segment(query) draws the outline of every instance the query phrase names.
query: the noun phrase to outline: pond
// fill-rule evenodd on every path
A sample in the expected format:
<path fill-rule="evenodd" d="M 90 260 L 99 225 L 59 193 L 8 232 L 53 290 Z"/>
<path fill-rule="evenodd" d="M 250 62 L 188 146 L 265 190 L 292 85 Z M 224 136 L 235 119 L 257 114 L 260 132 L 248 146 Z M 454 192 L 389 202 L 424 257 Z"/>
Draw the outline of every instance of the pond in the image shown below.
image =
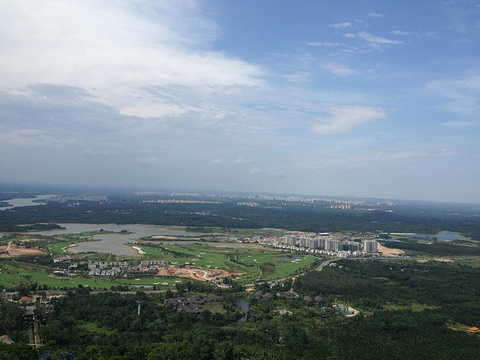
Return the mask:
<path fill-rule="evenodd" d="M 294 257 L 287 258 L 283 258 L 280 260 L 289 261 L 296 260 L 300 258 L 300 256 L 292 256 Z"/>
<path fill-rule="evenodd" d="M 237 323 L 241 323 L 247 320 L 248 312 L 248 308 L 249 310 L 248 304 L 245 300 L 244 298 L 238 298 L 236 302 L 236 305 L 240 307 L 244 312 L 245 310 L 245 315 L 237 321 L 239 322 Z"/>

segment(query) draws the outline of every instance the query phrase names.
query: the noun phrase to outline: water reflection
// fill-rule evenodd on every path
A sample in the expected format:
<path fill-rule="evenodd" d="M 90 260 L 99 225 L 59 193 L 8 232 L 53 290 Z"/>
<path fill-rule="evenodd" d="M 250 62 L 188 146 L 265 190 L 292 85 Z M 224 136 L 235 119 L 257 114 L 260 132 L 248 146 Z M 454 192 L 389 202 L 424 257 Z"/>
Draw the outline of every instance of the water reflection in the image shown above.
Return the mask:
<path fill-rule="evenodd" d="M 198 236 L 201 234 L 190 233 L 172 230 L 167 230 L 159 226 L 149 225 L 139 225 L 91 224 L 58 224 L 66 229 L 38 232 L 35 234 L 51 236 L 103 230 L 108 231 L 116 232 L 116 234 L 104 234 L 94 235 L 94 239 L 100 241 L 81 242 L 69 250 L 73 253 L 88 252 L 111 253 L 117 255 L 135 255 L 135 251 L 123 245 L 130 242 L 136 242 L 139 238 L 158 235 L 165 236 L 182 236 L 189 237 Z M 129 233 L 117 234 L 123 230 Z"/>
<path fill-rule="evenodd" d="M 9 206 L 5 207 L 0 207 L 0 211 L 9 210 L 10 210 L 17 207 L 32 206 L 45 205 L 45 203 L 38 202 L 36 201 L 42 200 L 49 199 L 58 195 L 38 195 L 38 196 L 30 198 L 18 198 L 6 200 L 3 201 L 9 204 Z"/>

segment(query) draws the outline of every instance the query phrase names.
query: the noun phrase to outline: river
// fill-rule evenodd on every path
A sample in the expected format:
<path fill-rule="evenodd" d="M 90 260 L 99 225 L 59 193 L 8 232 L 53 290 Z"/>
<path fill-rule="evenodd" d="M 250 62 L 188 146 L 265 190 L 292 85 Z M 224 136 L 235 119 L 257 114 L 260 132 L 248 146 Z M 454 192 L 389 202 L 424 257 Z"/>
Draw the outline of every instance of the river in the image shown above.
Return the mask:
<path fill-rule="evenodd" d="M 6 202 L 10 205 L 6 207 L 0 207 L 0 211 L 10 210 L 17 207 L 46 205 L 44 204 L 46 203 L 40 203 L 36 201 L 48 199 L 56 196 L 58 195 L 38 195 L 38 196 L 30 198 L 18 198 L 6 200 L 3 201 Z"/>

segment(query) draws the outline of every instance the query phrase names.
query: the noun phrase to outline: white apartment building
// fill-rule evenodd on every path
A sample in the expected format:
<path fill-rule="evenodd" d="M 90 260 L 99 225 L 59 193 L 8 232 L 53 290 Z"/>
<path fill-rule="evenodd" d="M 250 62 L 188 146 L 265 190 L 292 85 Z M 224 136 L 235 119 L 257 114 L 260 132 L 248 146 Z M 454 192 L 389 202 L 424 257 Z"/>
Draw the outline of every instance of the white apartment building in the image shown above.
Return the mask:
<path fill-rule="evenodd" d="M 368 253 L 377 253 L 378 251 L 378 242 L 374 240 L 364 240 L 363 247 L 364 245 L 364 251 Z"/>

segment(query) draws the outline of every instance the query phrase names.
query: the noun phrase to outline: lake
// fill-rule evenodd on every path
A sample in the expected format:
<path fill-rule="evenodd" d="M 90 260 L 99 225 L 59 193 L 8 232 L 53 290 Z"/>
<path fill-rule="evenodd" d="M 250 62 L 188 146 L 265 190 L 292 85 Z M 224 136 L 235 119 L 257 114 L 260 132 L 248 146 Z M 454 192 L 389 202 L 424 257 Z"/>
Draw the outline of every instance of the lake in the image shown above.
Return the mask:
<path fill-rule="evenodd" d="M 433 240 L 433 236 L 434 238 L 435 236 L 438 241 L 444 241 L 465 240 L 470 240 L 458 233 L 449 231 L 442 231 L 437 234 L 433 235 L 408 234 L 404 234 L 403 236 L 414 238 L 420 238 L 429 240 Z"/>
<path fill-rule="evenodd" d="M 118 232 L 125 230 L 132 233 L 128 234 L 106 234 L 94 235 L 94 239 L 99 241 L 82 242 L 77 244 L 77 246 L 70 249 L 72 253 L 88 252 L 111 253 L 117 255 L 134 255 L 136 252 L 122 245 L 131 242 L 136 242 L 139 238 L 156 235 L 193 237 L 201 234 L 188 233 L 180 231 L 168 230 L 160 226 L 150 225 L 138 225 L 130 224 L 126 225 L 106 224 L 72 224 L 58 224 L 66 229 L 62 229 L 40 232 L 35 232 L 35 234 L 50 236 L 85 232 L 103 230 L 107 231 Z"/>
<path fill-rule="evenodd" d="M 468 240 L 468 238 L 464 237 L 458 233 L 455 232 L 443 231 L 436 235 L 438 241 L 445 241 L 464 240 Z"/>

